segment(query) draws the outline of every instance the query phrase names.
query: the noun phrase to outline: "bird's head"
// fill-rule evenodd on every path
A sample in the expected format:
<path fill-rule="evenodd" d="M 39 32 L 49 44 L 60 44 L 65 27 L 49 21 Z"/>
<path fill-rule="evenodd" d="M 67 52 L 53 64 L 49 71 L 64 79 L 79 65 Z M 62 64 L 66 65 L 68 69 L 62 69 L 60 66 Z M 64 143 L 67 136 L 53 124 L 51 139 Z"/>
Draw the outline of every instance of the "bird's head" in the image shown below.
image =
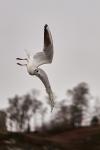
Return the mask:
<path fill-rule="evenodd" d="M 36 68 L 34 71 L 34 75 L 38 75 L 39 73 L 39 68 Z"/>

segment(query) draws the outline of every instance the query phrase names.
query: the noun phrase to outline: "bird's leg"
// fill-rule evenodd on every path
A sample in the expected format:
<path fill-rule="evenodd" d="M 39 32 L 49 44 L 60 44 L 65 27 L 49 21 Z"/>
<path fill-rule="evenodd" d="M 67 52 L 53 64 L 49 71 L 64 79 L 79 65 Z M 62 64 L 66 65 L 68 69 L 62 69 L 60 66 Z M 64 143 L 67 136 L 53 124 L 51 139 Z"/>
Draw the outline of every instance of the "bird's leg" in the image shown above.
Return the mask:
<path fill-rule="evenodd" d="M 27 58 L 16 58 L 16 60 L 26 60 L 27 62 Z M 26 64 L 18 63 L 17 64 L 17 65 L 24 66 L 28 65 L 25 63 Z"/>
<path fill-rule="evenodd" d="M 27 62 L 27 58 L 15 58 L 18 60 L 26 60 Z"/>
<path fill-rule="evenodd" d="M 28 65 L 26 64 L 16 63 L 18 64 L 17 65 L 24 66 Z"/>

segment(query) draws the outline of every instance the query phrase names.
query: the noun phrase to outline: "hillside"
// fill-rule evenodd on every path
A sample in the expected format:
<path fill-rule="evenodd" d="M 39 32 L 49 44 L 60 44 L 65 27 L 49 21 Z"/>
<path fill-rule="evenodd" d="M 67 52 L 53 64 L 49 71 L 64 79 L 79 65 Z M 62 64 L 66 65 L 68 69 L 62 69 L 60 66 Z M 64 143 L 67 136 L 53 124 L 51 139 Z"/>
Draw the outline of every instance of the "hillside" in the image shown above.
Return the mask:
<path fill-rule="evenodd" d="M 87 127 L 79 128 L 63 132 L 62 133 L 50 134 L 41 135 L 37 133 L 33 134 L 33 133 L 28 134 L 24 133 L 10 133 L 0 134 L 0 150 L 7 150 L 13 148 L 13 150 L 14 150 L 15 147 L 19 147 L 23 150 L 28 150 L 26 149 L 32 150 L 33 148 L 37 150 L 68 150 L 100 150 L 100 126 L 96 126 L 98 127 Z"/>

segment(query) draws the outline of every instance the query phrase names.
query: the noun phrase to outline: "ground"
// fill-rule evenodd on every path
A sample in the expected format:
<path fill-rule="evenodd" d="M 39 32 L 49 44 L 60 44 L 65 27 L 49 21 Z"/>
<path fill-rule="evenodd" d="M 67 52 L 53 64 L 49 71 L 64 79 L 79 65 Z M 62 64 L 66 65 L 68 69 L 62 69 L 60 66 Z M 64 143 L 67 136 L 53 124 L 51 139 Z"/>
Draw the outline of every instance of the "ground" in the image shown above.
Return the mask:
<path fill-rule="evenodd" d="M 58 133 L 53 134 L 47 133 L 29 133 L 31 134 L 25 133 L 10 133 L 12 132 L 2 133 L 0 135 L 0 150 L 10 150 L 15 149 L 15 147 L 22 148 L 19 150 L 100 150 L 100 126 L 95 126 L 93 127 L 83 127 L 75 129 L 69 129 L 69 130 Z"/>

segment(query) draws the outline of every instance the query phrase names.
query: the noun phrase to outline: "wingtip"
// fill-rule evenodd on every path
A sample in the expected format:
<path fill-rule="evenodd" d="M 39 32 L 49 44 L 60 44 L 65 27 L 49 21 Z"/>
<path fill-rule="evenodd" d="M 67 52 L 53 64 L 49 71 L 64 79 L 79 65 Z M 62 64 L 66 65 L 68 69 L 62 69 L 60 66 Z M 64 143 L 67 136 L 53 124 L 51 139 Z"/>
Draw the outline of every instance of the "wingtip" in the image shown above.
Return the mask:
<path fill-rule="evenodd" d="M 51 107 L 51 114 L 53 112 L 54 108 L 54 103 Z"/>
<path fill-rule="evenodd" d="M 45 30 L 48 26 L 49 25 L 45 24 L 44 28 Z"/>
<path fill-rule="evenodd" d="M 16 60 L 19 60 L 19 58 L 16 58 Z"/>
<path fill-rule="evenodd" d="M 51 114 L 53 112 L 53 108 L 51 108 Z"/>

